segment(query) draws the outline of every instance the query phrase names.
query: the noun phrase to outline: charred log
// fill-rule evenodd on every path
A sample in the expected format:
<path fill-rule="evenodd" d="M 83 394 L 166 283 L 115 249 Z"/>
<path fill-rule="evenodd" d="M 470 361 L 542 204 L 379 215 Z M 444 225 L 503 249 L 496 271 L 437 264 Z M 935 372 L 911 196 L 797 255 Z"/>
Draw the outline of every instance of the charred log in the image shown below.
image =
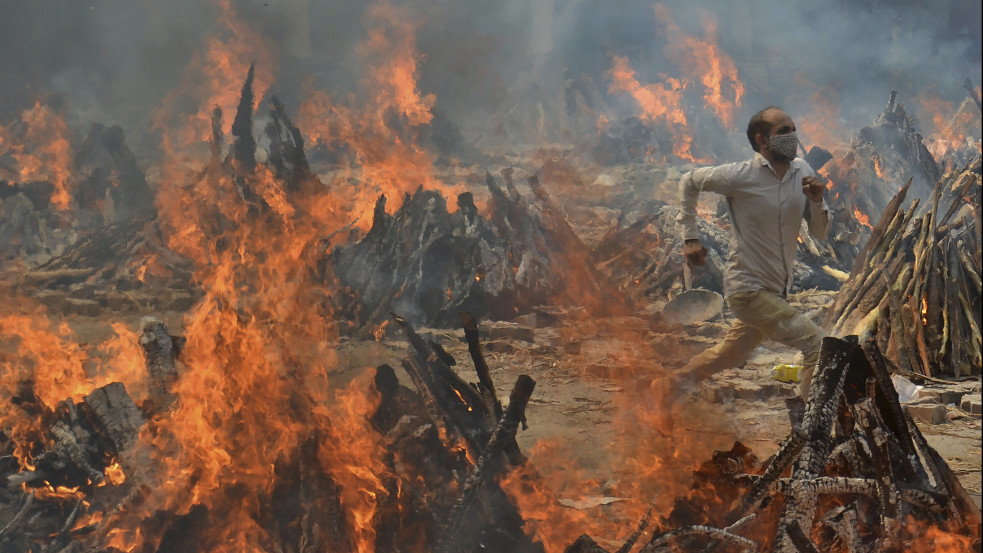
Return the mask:
<path fill-rule="evenodd" d="M 800 551 L 899 551 L 921 530 L 902 521 L 915 521 L 968 537 L 979 546 L 981 514 L 940 456 L 924 440 L 910 416 L 901 409 L 883 358 L 870 337 L 861 347 L 854 336 L 846 340 L 826 337 L 802 428 L 794 430 L 760 474 L 746 474 L 743 480 L 752 482 L 748 493 L 719 502 L 698 493 L 686 498 L 678 498 L 673 513 L 658 526 L 665 529 L 650 540 L 642 551 L 664 551 L 670 542 L 686 551 L 721 551 L 728 542 L 747 550 Z M 739 471 L 747 470 L 737 462 L 739 449 L 720 457 Z M 854 454 L 858 460 L 844 463 L 836 458 Z M 731 503 L 736 506 L 728 511 L 718 507 Z M 577 544 L 594 543 L 582 537 Z M 851 416 L 844 420 L 844 407 Z M 831 456 L 832 444 L 839 444 Z"/>

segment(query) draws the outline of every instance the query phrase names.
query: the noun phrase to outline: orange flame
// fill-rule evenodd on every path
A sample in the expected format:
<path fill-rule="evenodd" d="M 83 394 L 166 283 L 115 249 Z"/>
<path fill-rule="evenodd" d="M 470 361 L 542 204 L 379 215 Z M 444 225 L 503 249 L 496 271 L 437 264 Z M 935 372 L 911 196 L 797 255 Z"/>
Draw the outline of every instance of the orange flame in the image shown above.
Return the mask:
<path fill-rule="evenodd" d="M 22 182 L 37 180 L 49 181 L 55 186 L 51 198 L 52 204 L 59 210 L 68 210 L 71 199 L 70 188 L 73 153 L 70 144 L 68 127 L 63 118 L 48 106 L 36 101 L 33 107 L 22 112 L 20 117 L 24 125 L 21 136 L 13 136 L 13 131 L 0 126 L 0 147 L 6 150 L 17 162 L 19 173 L 13 177 Z"/>
<path fill-rule="evenodd" d="M 636 101 L 642 109 L 642 118 L 649 121 L 660 121 L 669 128 L 675 139 L 673 154 L 680 158 L 695 161 L 691 151 L 693 140 L 689 133 L 686 115 L 681 106 L 683 85 L 679 80 L 664 76 L 665 83 L 643 85 L 636 79 L 634 70 L 626 57 L 615 56 L 613 60 L 614 65 L 608 72 L 611 79 L 610 92 L 628 92 Z"/>
<path fill-rule="evenodd" d="M 884 173 L 882 169 L 879 156 L 874 155 L 872 159 L 873 159 L 874 169 L 877 176 L 882 179 L 886 179 L 888 178 Z"/>
<path fill-rule="evenodd" d="M 360 228 L 367 228 L 371 225 L 373 209 L 378 197 L 399 198 L 421 187 L 443 190 L 446 196 L 464 191 L 463 185 L 442 183 L 434 174 L 435 156 L 417 143 L 419 128 L 432 122 L 432 108 L 436 100 L 434 94 L 422 94 L 416 82 L 420 55 L 417 51 L 415 37 L 419 18 L 406 7 L 380 3 L 369 7 L 368 18 L 372 27 L 365 42 L 356 49 L 369 71 L 362 84 L 365 92 L 358 97 L 359 106 L 351 106 L 356 97 L 346 98 L 345 102 L 336 102 L 327 93 L 315 89 L 311 81 L 305 84 L 305 98 L 299 110 L 299 118 L 309 143 L 320 143 L 333 150 L 343 145 L 350 157 L 346 163 L 336 168 L 332 176 L 332 186 L 345 191 L 338 195 L 354 198 L 351 208 Z M 391 212 L 399 207 L 397 202 L 387 202 L 387 210 Z M 455 202 L 449 202 L 450 210 L 456 209 Z"/>
<path fill-rule="evenodd" d="M 657 121 L 668 127 L 674 138 L 673 155 L 683 160 L 705 162 L 711 160 L 695 158 L 692 152 L 693 141 L 683 103 L 683 93 L 697 83 L 702 86 L 704 102 L 727 129 L 735 129 L 734 117 L 741 104 L 744 86 L 738 77 L 736 67 L 732 59 L 722 52 L 716 42 L 716 23 L 709 12 L 702 12 L 705 38 L 701 39 L 687 34 L 673 21 L 669 9 L 661 4 L 656 4 L 655 14 L 667 37 L 666 55 L 680 70 L 683 76 L 676 78 L 662 74 L 663 83 L 643 85 L 637 80 L 634 70 L 626 57 L 615 55 L 608 75 L 611 80 L 609 92 L 628 92 L 641 107 L 643 120 Z"/>
<path fill-rule="evenodd" d="M 854 206 L 854 214 L 857 220 L 860 224 L 869 228 L 872 230 L 872 226 L 867 215 L 861 211 L 858 207 Z"/>
<path fill-rule="evenodd" d="M 743 83 L 739 80 L 736 67 L 732 59 L 722 51 L 716 41 L 716 22 L 710 11 L 698 10 L 702 18 L 704 34 L 703 39 L 688 35 L 673 21 L 669 8 L 663 4 L 656 4 L 654 8 L 657 19 L 663 27 L 666 35 L 667 43 L 664 51 L 671 61 L 683 72 L 683 83 L 699 82 L 703 85 L 705 102 L 716 115 L 727 129 L 735 129 L 734 119 L 745 90 Z"/>
<path fill-rule="evenodd" d="M 811 96 L 803 102 L 805 111 L 794 117 L 797 128 L 805 146 L 820 146 L 832 152 L 836 149 L 844 149 L 849 147 L 850 131 L 844 128 L 841 118 L 838 90 L 832 85 L 818 86 L 810 82 L 802 73 L 795 75 L 798 90 L 816 90 Z"/>
<path fill-rule="evenodd" d="M 173 187 L 188 181 L 193 173 L 207 157 L 209 139 L 212 135 L 212 112 L 217 107 L 224 113 L 222 131 L 226 134 L 230 131 L 242 84 L 249 67 L 254 64 L 256 69 L 253 87 L 257 106 L 272 82 L 272 58 L 267 41 L 238 18 L 230 0 L 215 0 L 219 11 L 216 34 L 209 38 L 205 48 L 194 55 L 185 70 L 179 86 L 166 95 L 161 106 L 153 112 L 153 129 L 161 132 L 161 149 L 164 155 L 164 161 L 159 168 L 162 187 Z M 180 107 L 190 102 L 198 106 L 197 111 L 189 115 Z"/>
<path fill-rule="evenodd" d="M 979 151 L 981 119 L 979 110 L 967 100 L 964 106 L 957 108 L 953 103 L 924 92 L 912 98 L 927 116 L 927 120 L 923 121 L 926 146 L 936 160 L 944 160 L 950 153 L 967 148 Z M 980 98 L 980 87 L 975 87 L 975 95 Z"/>

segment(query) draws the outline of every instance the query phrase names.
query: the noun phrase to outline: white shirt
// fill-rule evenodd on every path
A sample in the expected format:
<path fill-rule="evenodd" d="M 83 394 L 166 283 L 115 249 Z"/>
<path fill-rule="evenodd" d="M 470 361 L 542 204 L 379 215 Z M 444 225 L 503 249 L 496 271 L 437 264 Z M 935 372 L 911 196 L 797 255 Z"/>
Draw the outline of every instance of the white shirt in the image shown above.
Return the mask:
<path fill-rule="evenodd" d="M 725 297 L 735 293 L 763 290 L 782 295 L 787 295 L 793 281 L 793 268 L 802 218 L 807 221 L 810 234 L 823 241 L 829 231 L 831 223 L 828 205 L 824 202 L 813 202 L 802 192 L 802 178 L 815 174 L 804 160 L 797 158 L 792 161 L 783 178 L 779 179 L 770 163 L 757 152 L 751 160 L 717 166 L 696 169 L 684 175 L 680 185 L 680 200 L 681 210 L 676 219 L 684 240 L 699 238 L 696 209 L 699 193 L 703 191 L 715 192 L 725 196 L 732 228 L 729 254 L 724 275 Z"/>

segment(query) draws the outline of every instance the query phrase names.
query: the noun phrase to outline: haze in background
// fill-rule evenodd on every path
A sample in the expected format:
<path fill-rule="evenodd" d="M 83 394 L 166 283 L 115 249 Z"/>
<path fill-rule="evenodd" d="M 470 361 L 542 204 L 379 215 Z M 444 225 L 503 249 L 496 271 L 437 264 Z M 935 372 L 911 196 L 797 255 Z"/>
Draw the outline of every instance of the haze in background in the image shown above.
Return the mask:
<path fill-rule="evenodd" d="M 432 108 L 460 127 L 467 141 L 486 147 L 525 147 L 574 141 L 585 132 L 584 126 L 569 122 L 573 114 L 571 90 L 592 90 L 595 113 L 617 121 L 639 111 L 626 95 L 608 91 L 613 56 L 627 56 L 641 83 L 656 83 L 681 76 L 679 67 L 666 52 L 672 37 L 656 18 L 655 3 L 634 0 L 504 1 L 415 0 L 395 3 L 415 26 L 420 92 L 437 97 Z M 731 133 L 740 142 L 748 116 L 766 105 L 780 104 L 797 118 L 809 117 L 819 105 L 835 111 L 845 133 L 869 123 L 883 108 L 891 90 L 898 90 L 900 102 L 925 93 L 959 105 L 967 96 L 962 84 L 967 77 L 978 87 L 981 79 L 981 3 L 953 1 L 930 4 L 906 0 L 800 1 L 781 3 L 759 0 L 744 2 L 666 0 L 662 4 L 684 34 L 714 39 L 734 63 L 746 90 Z M 39 99 L 63 113 L 72 127 L 83 131 L 91 122 L 122 125 L 141 161 L 153 162 L 160 138 L 152 129 L 151 115 L 180 83 L 190 59 L 202 53 L 209 38 L 227 31 L 217 21 L 222 11 L 217 2 L 141 0 L 0 0 L 0 125 L 11 120 Z M 229 3 L 237 18 L 255 32 L 271 61 L 273 81 L 268 92 L 278 94 L 293 114 L 299 108 L 305 83 L 340 98 L 360 91 L 364 60 L 356 49 L 366 38 L 368 5 L 360 0 L 242 0 Z M 696 115 L 703 109 L 697 98 L 687 109 Z M 910 114 L 920 117 L 917 105 L 905 104 Z"/>

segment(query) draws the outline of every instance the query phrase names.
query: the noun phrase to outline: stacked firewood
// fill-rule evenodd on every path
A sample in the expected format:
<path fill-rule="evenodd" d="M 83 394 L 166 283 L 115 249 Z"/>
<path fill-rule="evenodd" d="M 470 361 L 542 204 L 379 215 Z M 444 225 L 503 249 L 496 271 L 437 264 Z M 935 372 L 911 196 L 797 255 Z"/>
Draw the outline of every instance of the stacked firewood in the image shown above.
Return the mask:
<path fill-rule="evenodd" d="M 888 205 L 853 267 L 851 277 L 839 292 L 826 317 L 824 326 L 836 335 L 873 334 L 885 355 L 903 371 L 928 376 L 958 376 L 981 373 L 981 355 L 980 158 L 958 171 L 939 179 L 923 214 L 916 199 L 907 209 L 901 208 L 911 182 L 902 188 Z"/>
<path fill-rule="evenodd" d="M 457 209 L 451 213 L 441 192 L 422 189 L 403 198 L 401 207 L 392 214 L 386 213 L 387 197 L 378 198 L 371 230 L 324 255 L 349 295 L 339 299 L 342 314 L 358 326 L 383 324 L 393 311 L 402 313 L 416 324 L 444 328 L 453 327 L 462 309 L 480 318 L 509 319 L 543 305 L 584 308 L 594 315 L 629 313 L 628 304 L 614 282 L 589 261 L 590 252 L 555 205 L 536 174 L 526 179 L 533 198 L 522 195 L 513 179 L 513 170 L 505 169 L 500 180 L 487 173 L 485 183 L 491 196 L 484 214 L 470 191 L 457 196 Z"/>
<path fill-rule="evenodd" d="M 698 474 L 715 478 L 685 499 L 678 499 L 672 513 L 662 519 L 641 552 L 696 551 L 854 552 L 875 551 L 901 551 L 915 543 L 928 543 L 925 535 L 931 528 L 952 534 L 965 547 L 954 550 L 971 551 L 979 549 L 981 513 L 939 454 L 928 443 L 900 403 L 884 359 L 873 338 L 860 343 L 854 335 L 844 340 L 832 337 L 824 339 L 819 364 L 803 420 L 781 444 L 777 453 L 758 471 L 749 450 L 738 444 L 729 452 L 716 452 L 713 465 L 705 465 Z M 566 549 L 566 553 L 608 553 L 586 534 Z M 618 552 L 630 551 L 648 523 L 644 521 Z"/>

